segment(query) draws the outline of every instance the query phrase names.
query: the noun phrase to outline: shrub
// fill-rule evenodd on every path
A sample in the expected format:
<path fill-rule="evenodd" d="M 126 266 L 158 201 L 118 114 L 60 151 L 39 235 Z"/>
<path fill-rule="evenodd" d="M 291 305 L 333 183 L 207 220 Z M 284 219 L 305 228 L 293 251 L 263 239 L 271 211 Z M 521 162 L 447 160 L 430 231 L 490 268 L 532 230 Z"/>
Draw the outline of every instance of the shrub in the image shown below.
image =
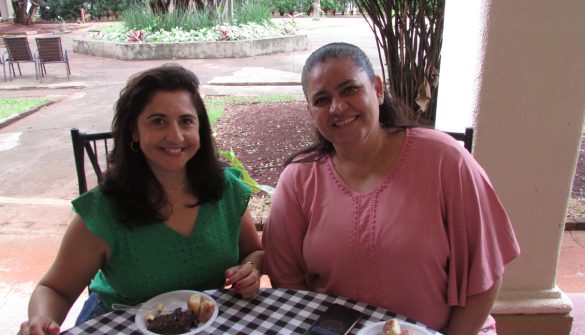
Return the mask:
<path fill-rule="evenodd" d="M 134 6 L 122 11 L 121 16 L 125 23 L 127 29 L 143 29 L 149 32 L 153 32 L 161 30 L 170 31 L 175 28 L 179 28 L 186 31 L 212 27 L 220 23 L 218 15 L 214 10 L 207 8 L 198 11 L 192 10 L 181 11 L 175 10 L 171 12 L 159 13 L 155 13 L 148 7 L 138 7 Z"/>
<path fill-rule="evenodd" d="M 79 17 L 81 7 L 85 8 L 86 1 L 82 0 L 46 0 L 44 5 L 40 6 L 39 11 L 40 15 L 43 20 L 55 20 L 60 17 L 68 21 L 74 21 Z"/>
<path fill-rule="evenodd" d="M 90 1 L 86 0 L 46 0 L 40 1 L 39 8 L 39 12 L 43 20 L 56 20 L 59 16 L 67 20 L 74 20 L 79 18 L 81 8 L 84 8 L 91 17 L 99 19 L 103 17 L 106 17 L 112 14 L 115 15 L 129 7 L 142 3 L 142 0 L 94 0 Z"/>
<path fill-rule="evenodd" d="M 281 13 L 285 13 L 292 12 L 295 10 L 296 1 L 294 0 L 276 0 L 275 2 L 274 0 L 274 5 L 277 11 Z"/>
<path fill-rule="evenodd" d="M 213 9 L 209 7 L 199 10 L 192 8 L 184 10 L 163 11 L 159 10 L 153 11 L 150 5 L 133 6 L 128 8 L 121 13 L 124 23 L 123 27 L 113 28 L 107 31 L 102 31 L 91 37 L 98 39 L 123 42 L 128 40 L 128 36 L 133 36 L 129 39 L 133 41 L 158 42 L 183 42 L 229 40 L 236 40 L 279 36 L 292 34 L 296 32 L 296 28 L 287 21 L 277 24 L 270 22 L 271 14 L 270 9 L 265 5 L 267 0 L 249 0 L 245 6 L 241 4 L 236 6 L 233 20 L 224 23 L 221 19 L 221 9 Z M 137 34 L 132 34 L 132 31 L 144 31 L 144 35 L 139 39 L 135 38 Z"/>
<path fill-rule="evenodd" d="M 141 41 L 159 43 L 207 41 L 234 40 L 261 38 L 289 35 L 295 32 L 293 27 L 284 23 L 275 24 L 268 22 L 261 24 L 249 23 L 237 26 L 222 26 L 222 25 L 196 30 L 185 30 L 181 28 L 173 28 L 170 30 L 161 30 L 146 32 Z M 101 31 L 93 35 L 92 38 L 102 40 L 121 42 L 127 42 L 131 39 L 132 31 L 140 31 L 135 29 L 129 31 L 126 27 L 118 26 L 107 30 Z"/>
<path fill-rule="evenodd" d="M 267 7 L 263 2 L 259 1 L 251 1 L 245 5 L 241 3 L 236 7 L 235 20 L 237 24 L 243 24 L 252 22 L 260 24 L 267 21 L 271 19 L 271 12 L 270 7 Z"/>

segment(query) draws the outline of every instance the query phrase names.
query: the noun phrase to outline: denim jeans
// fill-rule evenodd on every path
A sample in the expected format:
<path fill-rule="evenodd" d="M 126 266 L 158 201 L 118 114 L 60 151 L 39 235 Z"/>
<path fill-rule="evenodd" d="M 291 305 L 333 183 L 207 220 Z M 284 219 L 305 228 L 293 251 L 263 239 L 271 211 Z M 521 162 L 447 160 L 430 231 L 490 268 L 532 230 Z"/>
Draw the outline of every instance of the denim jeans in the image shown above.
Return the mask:
<path fill-rule="evenodd" d="M 93 291 L 85 302 L 81 311 L 75 323 L 75 327 L 86 321 L 94 318 L 103 314 L 107 313 L 108 311 L 102 304 L 97 293 L 94 292 Z"/>

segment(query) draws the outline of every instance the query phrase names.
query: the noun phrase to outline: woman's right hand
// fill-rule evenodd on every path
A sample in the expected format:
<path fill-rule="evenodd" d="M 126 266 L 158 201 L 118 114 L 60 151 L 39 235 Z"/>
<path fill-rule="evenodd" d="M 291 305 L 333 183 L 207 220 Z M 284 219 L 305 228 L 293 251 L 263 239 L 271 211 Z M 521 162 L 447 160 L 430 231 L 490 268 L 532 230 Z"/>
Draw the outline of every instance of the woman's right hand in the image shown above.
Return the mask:
<path fill-rule="evenodd" d="M 60 326 L 55 322 L 49 318 L 45 316 L 35 316 L 29 320 L 22 323 L 18 335 L 55 335 L 59 334 L 60 330 Z"/>

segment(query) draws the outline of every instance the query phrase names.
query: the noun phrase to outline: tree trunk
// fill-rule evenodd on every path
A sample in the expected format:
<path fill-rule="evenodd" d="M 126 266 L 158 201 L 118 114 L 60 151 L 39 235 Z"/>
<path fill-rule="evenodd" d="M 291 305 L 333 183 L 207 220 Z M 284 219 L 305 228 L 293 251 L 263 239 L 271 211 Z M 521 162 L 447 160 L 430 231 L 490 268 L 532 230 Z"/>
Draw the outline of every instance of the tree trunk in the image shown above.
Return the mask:
<path fill-rule="evenodd" d="M 21 24 L 26 24 L 26 9 L 28 4 L 28 0 L 12 0 L 12 4 L 14 12 L 14 23 Z"/>
<path fill-rule="evenodd" d="M 316 0 L 314 4 L 313 13 L 313 20 L 317 20 L 316 21 L 320 20 L 321 8 L 320 0 Z"/>
<path fill-rule="evenodd" d="M 162 0 L 156 0 L 152 5 L 151 3 L 151 8 L 153 11 L 154 12 L 166 13 L 168 9 L 168 1 Z"/>
<path fill-rule="evenodd" d="M 220 0 L 212 0 L 214 1 L 206 0 L 156 0 L 150 5 L 152 10 L 155 12 L 167 13 L 171 9 L 179 9 L 185 11 L 194 8 L 198 10 L 202 10 L 207 7 L 212 8 L 216 8 L 217 4 L 221 2 Z"/>
<path fill-rule="evenodd" d="M 34 17 L 39 6 L 38 1 L 31 1 L 31 6 L 28 12 L 28 15 L 26 19 L 26 25 L 30 25 L 34 24 L 33 19 L 34 21 Z"/>

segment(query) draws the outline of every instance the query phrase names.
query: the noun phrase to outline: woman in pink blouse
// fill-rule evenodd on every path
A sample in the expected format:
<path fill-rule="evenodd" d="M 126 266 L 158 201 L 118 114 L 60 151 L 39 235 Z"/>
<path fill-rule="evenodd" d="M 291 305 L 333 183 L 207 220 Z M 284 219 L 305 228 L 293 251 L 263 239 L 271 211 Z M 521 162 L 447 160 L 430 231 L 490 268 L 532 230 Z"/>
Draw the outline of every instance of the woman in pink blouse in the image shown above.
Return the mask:
<path fill-rule="evenodd" d="M 520 253 L 511 224 L 484 171 L 467 151 L 451 137 L 435 130 L 415 127 L 406 110 L 393 103 L 385 91 L 382 80 L 375 75 L 370 62 L 363 51 L 351 44 L 333 43 L 316 50 L 308 59 L 302 73 L 303 89 L 308 102 L 308 109 L 318 133 L 318 143 L 291 158 L 280 177 L 263 238 L 265 250 L 265 269 L 275 287 L 310 290 L 343 296 L 383 307 L 451 335 L 496 332 L 489 312 L 498 293 L 505 265 Z"/>

